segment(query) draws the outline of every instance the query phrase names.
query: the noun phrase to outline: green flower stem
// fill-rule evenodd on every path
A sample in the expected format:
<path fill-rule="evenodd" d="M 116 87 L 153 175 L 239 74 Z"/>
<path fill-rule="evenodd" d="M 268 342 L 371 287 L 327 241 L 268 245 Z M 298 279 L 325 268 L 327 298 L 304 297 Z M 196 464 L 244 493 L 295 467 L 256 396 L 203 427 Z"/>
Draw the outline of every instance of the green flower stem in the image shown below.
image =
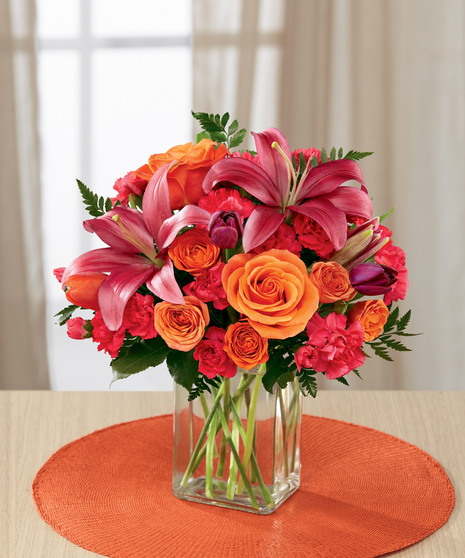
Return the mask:
<path fill-rule="evenodd" d="M 274 507 L 275 503 L 271 496 L 269 491 L 264 482 L 262 478 L 256 457 L 255 451 L 252 451 L 251 458 L 251 467 L 258 481 L 263 496 L 268 508 L 271 509 Z M 242 439 L 245 444 L 246 438 L 246 432 L 244 428 L 239 414 L 235 406 L 232 406 L 233 417 L 234 419 L 233 428 L 236 427 L 239 431 Z"/>
<path fill-rule="evenodd" d="M 238 468 L 237 464 L 232 453 L 231 452 L 230 458 L 229 475 L 227 484 L 226 497 L 231 500 L 234 498 L 236 488 Z M 238 426 L 235 421 L 233 421 L 232 432 L 232 440 L 236 448 L 239 448 L 239 431 Z M 231 407 L 236 413 L 240 412 L 240 408 L 242 403 L 242 396 L 237 402 L 232 404 Z"/>
<path fill-rule="evenodd" d="M 238 452 L 235 445 L 232 440 L 230 431 L 225 417 L 221 408 L 222 407 L 217 407 L 217 412 L 219 416 L 223 430 L 224 435 L 226 438 L 231 450 L 231 454 L 233 455 L 240 474 L 240 479 L 243 483 L 250 499 L 252 507 L 255 509 L 259 509 L 259 507 L 254 494 L 251 486 L 247 478 L 246 472 L 245 468 L 241 462 Z"/>
<path fill-rule="evenodd" d="M 218 416 L 216 412 L 211 421 L 207 439 L 205 446 L 206 448 L 206 462 L 205 485 L 205 492 L 207 497 L 211 499 L 213 498 L 213 460 L 216 447 L 216 435 L 218 420 Z"/>
<path fill-rule="evenodd" d="M 299 382 L 297 376 L 294 380 L 294 392 L 291 404 L 292 408 L 292 422 L 294 426 L 294 435 L 292 441 L 291 471 L 294 471 L 295 467 L 296 456 L 297 448 L 297 426 L 299 414 L 301 413 L 301 401 L 299 396 L 300 392 L 300 387 Z"/>
<path fill-rule="evenodd" d="M 181 486 L 185 487 L 189 479 L 194 471 L 198 465 L 196 465 L 198 455 L 201 450 L 202 443 L 207 433 L 212 420 L 216 413 L 216 411 L 220 404 L 222 396 L 223 396 L 224 384 L 222 384 L 217 393 L 214 400 L 208 416 L 205 422 L 202 430 L 199 436 L 195 447 L 189 462 L 188 466 L 184 475 L 181 482 Z"/>
<path fill-rule="evenodd" d="M 225 437 L 223 433 L 220 444 L 220 449 L 219 458 L 216 475 L 220 479 L 223 475 L 227 450 L 227 442 Z M 224 387 L 224 402 L 223 404 L 225 417 L 228 423 L 229 422 L 230 406 L 230 384 L 231 382 L 229 378 L 225 378 L 223 383 Z"/>
<path fill-rule="evenodd" d="M 249 374 L 248 375 L 246 371 L 242 373 L 242 378 L 244 378 L 245 376 L 244 382 L 241 381 L 239 385 L 234 394 L 233 399 L 234 403 L 238 402 L 237 401 L 244 393 L 253 381 L 255 378 L 255 374 Z"/>
<path fill-rule="evenodd" d="M 262 383 L 263 376 L 266 370 L 266 366 L 262 364 L 258 373 L 257 373 L 253 390 L 249 407 L 247 421 L 247 428 L 246 439 L 244 443 L 244 455 L 242 464 L 245 470 L 248 468 L 251 455 L 255 429 L 255 423 L 256 407 L 260 390 Z M 236 493 L 241 494 L 244 488 L 244 481 L 242 476 L 238 481 Z"/>
<path fill-rule="evenodd" d="M 282 428 L 283 436 L 283 444 L 282 451 L 284 470 L 284 475 L 286 478 L 289 474 L 289 465 L 287 455 L 288 436 L 289 434 L 287 424 L 287 414 L 284 402 L 281 388 L 278 386 L 276 387 L 278 399 L 280 407 Z"/>
<path fill-rule="evenodd" d="M 209 412 L 208 406 L 204 392 L 199 395 L 199 399 L 201 404 L 205 419 L 207 419 L 208 416 L 210 411 Z"/>

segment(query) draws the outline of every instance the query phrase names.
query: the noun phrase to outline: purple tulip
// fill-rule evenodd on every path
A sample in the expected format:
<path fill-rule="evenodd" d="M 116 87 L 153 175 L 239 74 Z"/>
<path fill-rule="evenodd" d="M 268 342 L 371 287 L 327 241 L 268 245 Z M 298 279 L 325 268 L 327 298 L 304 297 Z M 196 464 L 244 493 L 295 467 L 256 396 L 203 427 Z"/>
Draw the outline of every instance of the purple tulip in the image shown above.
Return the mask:
<path fill-rule="evenodd" d="M 390 266 L 373 263 L 361 263 L 354 267 L 350 272 L 349 276 L 351 285 L 361 294 L 371 296 L 385 294 L 391 291 L 392 286 L 397 280 L 398 271 Z"/>
<path fill-rule="evenodd" d="M 243 229 L 241 216 L 237 212 L 232 210 L 233 211 L 217 211 L 212 215 L 208 226 L 208 230 L 212 243 L 218 247 L 223 249 L 234 248 L 238 241 L 239 237 L 242 233 Z"/>

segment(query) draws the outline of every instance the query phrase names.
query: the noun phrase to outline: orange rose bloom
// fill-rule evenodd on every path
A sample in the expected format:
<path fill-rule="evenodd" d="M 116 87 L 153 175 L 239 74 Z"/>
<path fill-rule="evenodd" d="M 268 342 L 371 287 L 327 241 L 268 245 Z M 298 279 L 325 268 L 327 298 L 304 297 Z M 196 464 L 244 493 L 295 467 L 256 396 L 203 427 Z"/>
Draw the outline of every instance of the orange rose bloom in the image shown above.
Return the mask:
<path fill-rule="evenodd" d="M 239 321 L 229 326 L 226 332 L 224 340 L 224 350 L 235 364 L 240 368 L 248 370 L 267 361 L 269 357 L 267 352 L 268 348 L 268 340 L 264 338 L 246 321 Z"/>
<path fill-rule="evenodd" d="M 187 231 L 174 239 L 170 246 L 168 253 L 176 268 L 189 272 L 190 274 L 195 275 L 214 266 L 217 262 L 220 254 L 220 249 L 212 243 L 208 234 L 204 229 L 195 228 Z"/>
<path fill-rule="evenodd" d="M 286 339 L 303 331 L 308 321 L 318 308 L 318 291 L 309 279 L 306 266 L 297 256 L 286 250 L 271 249 L 258 255 L 250 254 L 237 254 L 230 259 L 222 273 L 222 282 L 230 305 L 248 318 L 251 325 L 262 337 L 277 339 Z"/>
<path fill-rule="evenodd" d="M 185 304 L 174 304 L 166 301 L 156 304 L 154 310 L 154 320 L 155 328 L 159 334 L 170 348 L 185 352 L 189 351 L 195 347 L 204 335 L 205 329 L 209 322 L 208 306 L 195 297 L 189 296 L 184 297 Z"/>
<path fill-rule="evenodd" d="M 179 209 L 188 204 L 196 204 L 203 194 L 202 183 L 205 176 L 212 165 L 230 153 L 225 145 L 221 144 L 215 149 L 216 143 L 209 139 L 204 138 L 198 144 L 188 143 L 171 148 L 165 153 L 151 155 L 147 165 L 140 167 L 136 172 L 137 176 L 149 180 L 154 173 L 162 166 L 173 161 L 177 161 L 169 171 L 167 178 L 169 186 L 171 209 Z"/>
<path fill-rule="evenodd" d="M 370 300 L 357 302 L 348 313 L 349 324 L 359 321 L 361 323 L 364 333 L 364 342 L 372 341 L 378 337 L 382 332 L 389 316 L 389 311 L 385 303 L 381 300 Z"/>
<path fill-rule="evenodd" d="M 65 295 L 69 302 L 78 306 L 96 311 L 99 310 L 98 297 L 98 292 L 101 285 L 107 277 L 106 274 L 98 272 L 91 272 L 69 276 L 66 282 L 66 290 Z"/>
<path fill-rule="evenodd" d="M 357 293 L 350 283 L 348 271 L 338 263 L 330 261 L 327 262 L 318 262 L 313 265 L 311 270 L 310 279 L 319 291 L 319 296 L 320 302 L 327 303 L 332 303 L 338 301 L 347 301 L 352 299 Z"/>

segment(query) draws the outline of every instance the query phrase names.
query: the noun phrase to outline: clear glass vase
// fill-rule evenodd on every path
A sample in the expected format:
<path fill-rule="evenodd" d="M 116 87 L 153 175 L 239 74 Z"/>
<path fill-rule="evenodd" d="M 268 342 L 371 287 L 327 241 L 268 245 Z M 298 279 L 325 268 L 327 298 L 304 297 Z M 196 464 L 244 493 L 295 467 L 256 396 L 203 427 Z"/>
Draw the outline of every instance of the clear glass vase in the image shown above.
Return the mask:
<path fill-rule="evenodd" d="M 205 392 L 192 401 L 188 401 L 188 391 L 175 383 L 173 491 L 176 496 L 182 499 L 262 514 L 270 514 L 300 486 L 300 462 L 301 410 L 302 398 L 297 380 L 292 381 L 283 389 L 276 385 L 272 394 L 265 390 L 262 384 L 264 370 L 255 370 L 248 371 L 240 369 L 233 379 L 224 379 L 217 389 L 212 388 L 212 393 Z"/>

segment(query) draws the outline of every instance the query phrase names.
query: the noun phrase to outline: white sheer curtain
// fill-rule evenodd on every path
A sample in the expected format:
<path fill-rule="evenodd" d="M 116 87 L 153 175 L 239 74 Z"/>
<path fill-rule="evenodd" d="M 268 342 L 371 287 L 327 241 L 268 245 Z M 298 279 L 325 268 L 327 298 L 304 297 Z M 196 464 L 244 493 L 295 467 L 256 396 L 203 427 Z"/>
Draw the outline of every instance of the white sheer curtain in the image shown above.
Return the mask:
<path fill-rule="evenodd" d="M 1 256 L 0 289 L 0 389 L 45 389 L 49 387 L 46 352 L 45 327 L 45 302 L 43 282 L 41 251 L 39 157 L 37 124 L 36 64 L 34 38 L 34 2 L 30 0 L 3 0 L 0 4 L 0 72 L 2 83 L 0 90 L 0 127 L 2 134 L 0 153 L 0 176 L 2 207 L 2 216 L 0 220 L 0 252 Z"/>
<path fill-rule="evenodd" d="M 465 389 L 465 378 L 462 349 L 465 344 L 465 307 L 463 293 L 465 286 L 465 157 L 465 5 L 462 0 L 378 0 L 251 0 L 231 3 L 227 0 L 197 0 L 194 4 L 194 109 L 210 112 L 228 111 L 250 130 L 259 131 L 270 126 L 280 127 L 293 147 L 334 146 L 375 152 L 362 166 L 376 214 L 381 214 L 396 206 L 396 210 L 385 224 L 394 231 L 393 242 L 406 250 L 411 288 L 400 309 L 413 309 L 410 331 L 423 332 L 423 336 L 407 339 L 412 353 L 394 353 L 395 363 L 388 363 L 372 358 L 362 368 L 364 381 L 352 380 L 353 388 L 428 389 Z"/>

